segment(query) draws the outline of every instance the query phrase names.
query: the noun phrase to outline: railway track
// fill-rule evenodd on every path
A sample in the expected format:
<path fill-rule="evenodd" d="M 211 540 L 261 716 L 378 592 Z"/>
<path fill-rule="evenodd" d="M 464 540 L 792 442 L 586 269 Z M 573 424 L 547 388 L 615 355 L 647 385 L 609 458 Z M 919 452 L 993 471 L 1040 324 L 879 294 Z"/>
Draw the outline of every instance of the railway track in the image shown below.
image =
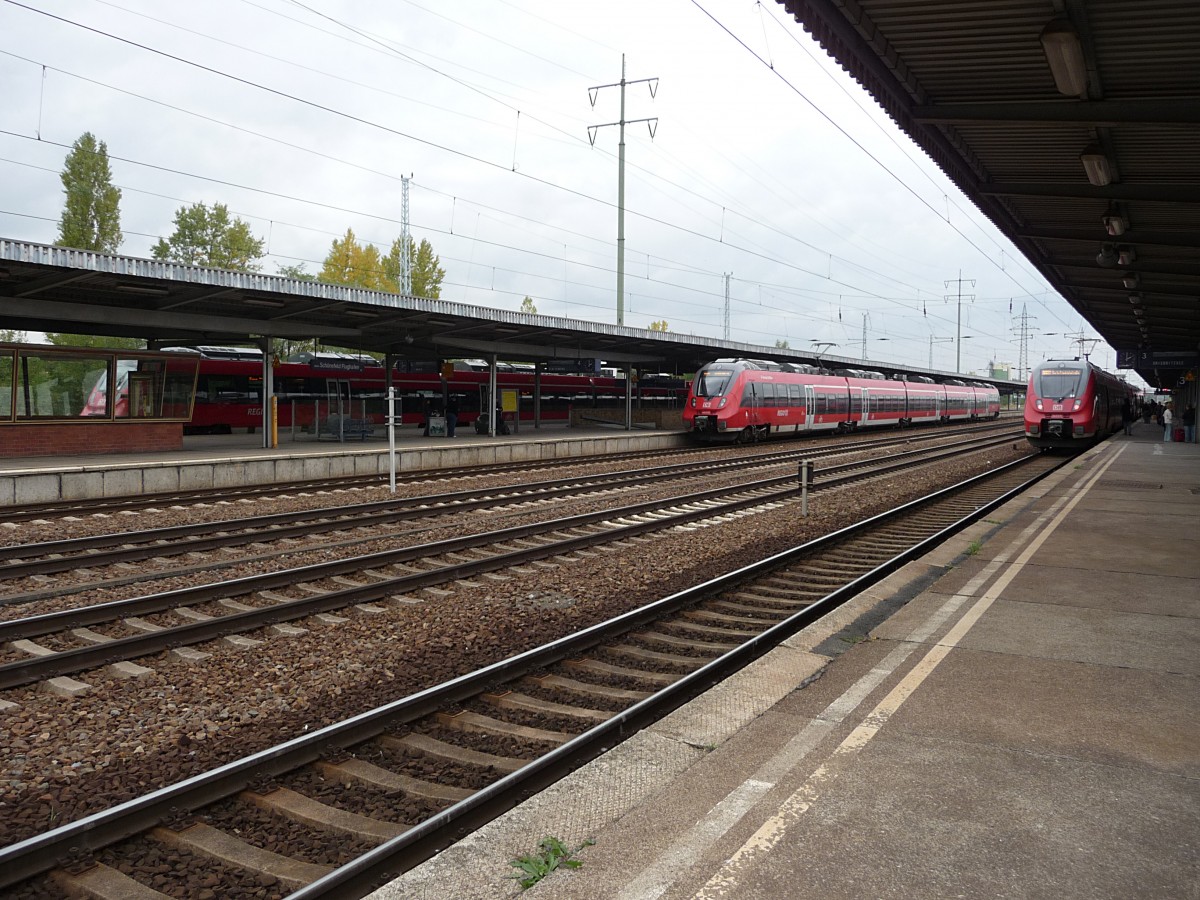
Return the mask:
<path fill-rule="evenodd" d="M 105 534 L 33 544 L 17 544 L 0 547 L 0 583 L 27 578 L 207 552 L 248 545 L 300 539 L 328 533 L 402 525 L 407 533 L 418 532 L 414 519 L 450 515 L 541 500 L 578 497 L 599 491 L 612 492 L 687 478 L 706 477 L 725 472 L 743 475 L 761 469 L 794 463 L 803 458 L 817 461 L 855 451 L 911 445 L 920 441 L 914 438 L 894 438 L 870 443 L 868 448 L 837 446 L 777 451 L 758 455 L 679 463 L 642 469 L 488 487 L 316 509 Z M 0 596 L 0 605 L 25 602 L 27 598 Z M 37 591 L 31 598 L 48 596 L 46 591 Z M 161 577 L 160 573 L 146 573 L 145 578 Z M 944 446 L 969 445 L 969 440 Z M 280 552 L 296 552 L 294 546 Z"/>
<path fill-rule="evenodd" d="M 689 699 L 1041 478 L 1064 460 L 1037 456 L 981 476 L 496 664 L 0 850 L 0 885 L 18 890 L 96 890 L 99 896 L 155 897 L 146 884 L 173 889 L 204 884 L 214 897 L 250 896 L 247 885 L 277 884 L 294 898 L 361 896 L 387 877 L 412 866 L 546 784 Z M 701 528 L 728 510 L 711 510 L 679 527 Z"/>
<path fill-rule="evenodd" d="M 379 488 L 388 484 L 387 475 L 364 475 L 297 481 L 284 483 L 162 492 L 135 495 L 11 505 L 0 508 L 0 522 L 16 523 L 60 518 L 118 514 L 179 506 L 261 500 L 304 493 L 334 494 L 344 492 Z M 515 475 L 555 468 L 564 461 L 535 460 L 472 466 L 400 472 L 401 482 L 406 485 L 443 482 L 449 479 Z M 669 454 L 656 450 L 608 454 L 602 458 L 604 462 L 633 462 L 669 455 L 674 458 L 710 456 L 717 452 L 730 452 L 728 447 L 688 447 L 673 449 Z M 997 422 L 950 426 L 937 429 L 916 429 L 905 433 L 909 441 L 929 431 L 934 435 L 1008 426 L 1012 423 L 1003 417 Z M 858 435 L 858 443 L 871 444 L 877 433 Z M 756 455 L 742 447 L 742 458 Z M 843 438 L 838 444 L 855 443 L 854 438 Z M 583 464 L 600 460 L 583 458 Z M 768 450 L 763 456 L 778 451 Z"/>
<path fill-rule="evenodd" d="M 0 665 L 0 689 L 9 689 L 107 666 L 119 677 L 134 677 L 144 672 L 128 664 L 136 659 L 220 639 L 246 650 L 264 638 L 243 636 L 273 627 L 275 639 L 297 633 L 293 623 L 308 617 L 354 609 L 365 614 L 382 611 L 374 604 L 420 602 L 419 591 L 604 547 L 689 525 L 712 517 L 794 500 L 799 491 L 795 472 L 751 482 L 691 493 L 360 556 L 4 622 L 0 623 L 0 642 L 17 658 Z M 822 491 L 1010 442 L 1007 434 L 957 442 L 948 447 L 915 449 L 824 468 L 814 489 Z M 83 685 L 61 683 L 64 692 L 80 690 Z M 64 567 L 77 567 L 81 562 L 63 558 Z"/>

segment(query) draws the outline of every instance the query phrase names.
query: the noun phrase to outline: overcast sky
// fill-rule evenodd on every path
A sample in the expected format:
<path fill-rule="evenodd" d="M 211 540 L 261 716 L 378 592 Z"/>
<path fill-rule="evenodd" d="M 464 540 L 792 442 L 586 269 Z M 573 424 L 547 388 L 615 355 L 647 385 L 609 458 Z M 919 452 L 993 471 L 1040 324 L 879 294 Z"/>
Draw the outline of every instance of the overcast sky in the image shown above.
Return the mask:
<path fill-rule="evenodd" d="M 1029 363 L 1080 352 L 1072 338 L 1097 335 L 773 0 L 610 0 L 586 3 L 557 0 L 210 0 L 197 4 L 143 0 L 0 0 L 0 172 L 0 237 L 53 243 L 64 199 L 59 174 L 71 143 L 87 130 L 106 143 L 122 202 L 123 254 L 146 257 L 181 205 L 224 203 L 268 244 L 262 272 L 299 264 L 315 275 L 335 238 L 348 228 L 385 251 L 401 230 L 401 175 L 410 176 L 410 231 L 433 245 L 446 271 L 442 299 L 515 310 L 530 295 L 539 313 L 615 324 L 619 120 L 622 53 L 626 62 L 625 324 L 641 328 L 664 319 L 672 332 L 725 337 L 725 273 L 730 273 L 728 335 L 732 340 L 805 349 L 826 341 L 832 354 L 861 357 L 882 361 L 952 369 L 960 347 L 963 372 L 986 372 L 990 361 L 1018 364 L 1020 314 L 1028 315 Z M 1099 341 L 1092 360 L 1112 370 L 1115 354 Z"/>

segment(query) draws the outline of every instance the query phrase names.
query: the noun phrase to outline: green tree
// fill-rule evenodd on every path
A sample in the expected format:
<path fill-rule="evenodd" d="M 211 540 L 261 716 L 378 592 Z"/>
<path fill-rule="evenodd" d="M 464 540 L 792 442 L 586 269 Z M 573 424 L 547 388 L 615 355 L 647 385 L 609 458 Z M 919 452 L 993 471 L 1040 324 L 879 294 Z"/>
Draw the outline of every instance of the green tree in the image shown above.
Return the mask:
<path fill-rule="evenodd" d="M 23 343 L 27 341 L 27 332 L 10 329 L 0 329 L 0 342 L 7 343 Z"/>
<path fill-rule="evenodd" d="M 115 253 L 122 242 L 119 205 L 122 192 L 112 184 L 112 176 L 105 142 L 98 142 L 90 132 L 85 132 L 73 145 L 65 160 L 64 167 L 60 175 L 66 197 L 55 245 L 108 253 Z"/>
<path fill-rule="evenodd" d="M 788 341 L 781 339 L 777 339 L 775 342 L 775 347 L 779 349 L 790 349 Z"/>
<path fill-rule="evenodd" d="M 537 314 L 537 309 L 535 304 L 531 297 L 527 296 L 523 300 L 520 309 L 521 313 Z"/>
<path fill-rule="evenodd" d="M 277 265 L 277 274 L 281 276 L 298 280 L 311 281 L 318 281 L 317 276 L 307 272 L 303 264 L 296 265 Z"/>
<path fill-rule="evenodd" d="M 372 290 L 396 292 L 395 283 L 390 280 L 380 256 L 379 250 L 372 244 L 360 244 L 349 227 L 343 238 L 334 240 L 318 277 L 320 281 L 357 287 Z"/>
<path fill-rule="evenodd" d="M 178 209 L 174 219 L 175 230 L 169 240 L 160 239 L 152 250 L 154 258 L 188 264 L 255 272 L 261 267 L 257 262 L 264 253 L 264 241 L 253 236 L 247 222 L 239 218 L 231 219 L 228 208 L 223 204 L 214 204 L 211 210 L 202 202 Z"/>
<path fill-rule="evenodd" d="M 412 295 L 432 299 L 440 298 L 440 288 L 446 272 L 440 265 L 440 259 L 434 252 L 431 244 L 423 238 L 418 246 L 410 235 L 407 242 L 411 271 Z M 401 280 L 401 238 L 397 238 L 393 243 L 389 253 L 382 261 L 386 275 L 393 286 L 385 289 L 394 292 L 400 292 Z"/>
<path fill-rule="evenodd" d="M 653 321 L 649 326 L 649 330 L 660 332 L 668 332 L 668 324 L 666 320 Z"/>
<path fill-rule="evenodd" d="M 47 340 L 51 345 L 60 346 L 79 347 L 95 349 L 119 349 L 136 350 L 145 349 L 146 344 L 143 340 L 136 338 L 63 333 L 46 333 Z"/>

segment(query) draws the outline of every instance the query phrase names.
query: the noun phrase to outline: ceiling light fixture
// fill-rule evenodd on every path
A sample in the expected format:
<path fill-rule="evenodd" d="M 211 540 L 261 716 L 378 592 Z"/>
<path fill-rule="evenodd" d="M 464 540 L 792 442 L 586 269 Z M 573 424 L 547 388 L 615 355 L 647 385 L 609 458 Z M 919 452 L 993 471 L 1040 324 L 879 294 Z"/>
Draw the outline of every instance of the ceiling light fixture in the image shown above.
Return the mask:
<path fill-rule="evenodd" d="M 1092 143 L 1085 148 L 1079 157 L 1089 182 L 1094 186 L 1101 187 L 1106 186 L 1112 182 L 1111 164 L 1103 148 L 1098 143 Z"/>
<path fill-rule="evenodd" d="M 1118 263 L 1122 266 L 1130 266 L 1136 259 L 1136 252 L 1134 248 L 1126 246 L 1118 248 Z"/>
<path fill-rule="evenodd" d="M 1140 275 L 1136 272 L 1125 274 L 1122 280 L 1124 287 L 1128 289 L 1134 289 L 1140 286 Z"/>
<path fill-rule="evenodd" d="M 1113 244 L 1103 244 L 1096 258 L 1097 264 L 1102 267 L 1109 268 L 1116 266 L 1119 258 L 1117 251 Z"/>
<path fill-rule="evenodd" d="M 246 298 L 243 302 L 247 305 L 259 307 L 278 309 L 282 308 L 286 305 L 284 301 L 258 298 Z"/>
<path fill-rule="evenodd" d="M 1102 217 L 1102 221 L 1108 234 L 1114 237 L 1124 234 L 1127 229 L 1128 225 L 1125 219 L 1119 215 L 1109 215 Z"/>
<path fill-rule="evenodd" d="M 378 318 L 378 313 L 367 310 L 351 309 L 345 310 L 345 315 L 352 317 L 364 319 L 373 319 Z"/>
<path fill-rule="evenodd" d="M 1136 306 L 1142 303 L 1143 299 L 1142 294 L 1131 294 L 1129 297 L 1129 302 Z"/>
<path fill-rule="evenodd" d="M 1040 40 L 1057 89 L 1061 94 L 1078 97 L 1085 91 L 1087 84 L 1087 71 L 1081 42 L 1077 33 L 1068 20 L 1059 18 L 1053 20 L 1041 31 Z"/>

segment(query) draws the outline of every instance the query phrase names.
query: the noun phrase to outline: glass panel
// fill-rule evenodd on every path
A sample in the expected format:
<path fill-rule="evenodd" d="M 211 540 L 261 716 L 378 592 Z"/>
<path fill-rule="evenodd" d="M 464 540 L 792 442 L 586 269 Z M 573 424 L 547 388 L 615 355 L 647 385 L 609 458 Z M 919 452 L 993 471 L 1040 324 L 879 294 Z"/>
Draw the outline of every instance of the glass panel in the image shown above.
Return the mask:
<path fill-rule="evenodd" d="M 695 381 L 695 397 L 710 398 L 723 396 L 735 374 L 731 368 L 715 368 L 708 370 L 701 370 Z"/>
<path fill-rule="evenodd" d="M 1035 390 L 1038 396 L 1042 398 L 1060 400 L 1070 397 L 1075 397 L 1079 389 L 1083 374 L 1081 370 L 1064 367 L 1042 369 L 1037 374 L 1035 380 Z"/>
<path fill-rule="evenodd" d="M 108 400 L 107 383 L 108 357 L 65 354 L 40 354 L 34 351 L 20 353 L 17 377 L 17 417 L 21 419 L 53 417 L 108 416 Z"/>
<path fill-rule="evenodd" d="M 177 419 L 187 421 L 191 419 L 195 387 L 199 362 L 192 359 L 172 359 L 166 361 L 166 371 L 164 383 L 162 414 L 164 418 Z"/>
<path fill-rule="evenodd" d="M 14 380 L 15 354 L 11 351 L 7 351 L 0 359 L 0 419 L 11 420 L 13 411 L 12 394 Z"/>
<path fill-rule="evenodd" d="M 115 418 L 161 418 L 164 363 L 163 359 L 118 358 L 116 362 L 117 380 L 115 395 Z"/>

